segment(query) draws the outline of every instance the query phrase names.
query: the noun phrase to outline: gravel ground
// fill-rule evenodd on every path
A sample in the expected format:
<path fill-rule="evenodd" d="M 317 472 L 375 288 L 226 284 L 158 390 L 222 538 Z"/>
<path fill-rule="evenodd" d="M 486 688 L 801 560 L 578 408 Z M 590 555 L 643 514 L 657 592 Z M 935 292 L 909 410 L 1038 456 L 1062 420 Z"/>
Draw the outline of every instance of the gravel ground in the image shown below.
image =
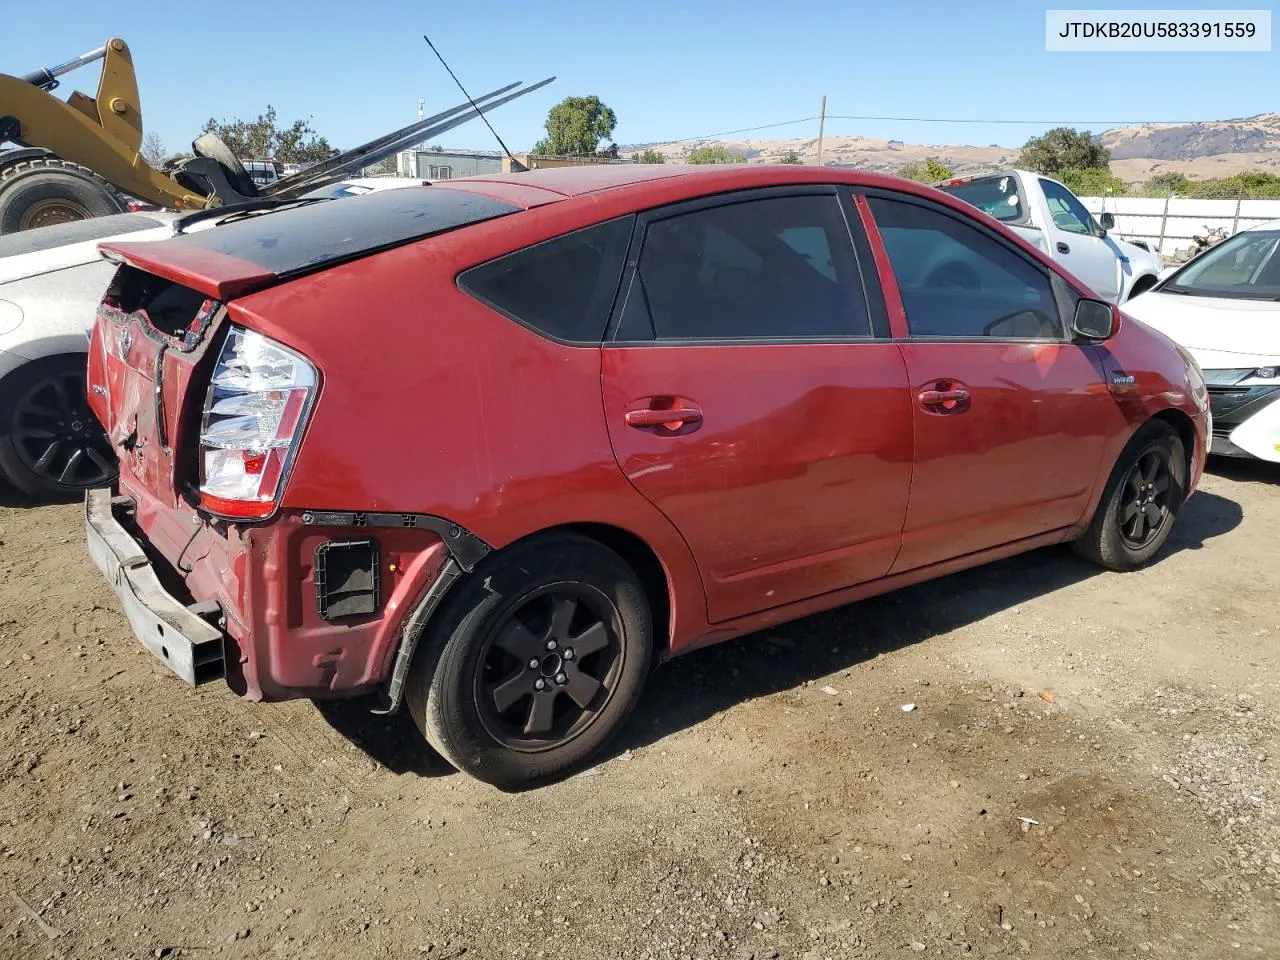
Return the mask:
<path fill-rule="evenodd" d="M 453 773 L 428 755 L 405 720 L 375 718 L 350 705 L 249 705 L 215 684 L 192 693 L 140 648 L 84 550 L 78 506 L 0 506 L 0 957 L 559 958 L 863 958 L 983 955 L 1050 957 L 1274 957 L 1280 954 L 1280 667 L 1279 470 L 1260 463 L 1215 462 L 1159 563 L 1135 575 L 1100 574 L 1061 549 L 1040 551 L 693 654 L 663 667 L 610 755 L 580 776 L 541 790 L 509 795 Z"/>

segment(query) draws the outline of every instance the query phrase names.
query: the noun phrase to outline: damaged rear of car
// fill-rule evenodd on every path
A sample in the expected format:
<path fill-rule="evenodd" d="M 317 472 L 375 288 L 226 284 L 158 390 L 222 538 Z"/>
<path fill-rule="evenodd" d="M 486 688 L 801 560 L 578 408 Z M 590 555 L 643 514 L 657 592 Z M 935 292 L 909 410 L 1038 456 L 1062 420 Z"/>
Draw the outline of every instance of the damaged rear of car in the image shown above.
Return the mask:
<path fill-rule="evenodd" d="M 316 509 L 351 502 L 356 478 L 325 474 L 325 464 L 313 464 L 311 486 L 329 491 L 325 504 L 294 505 L 284 496 L 304 436 L 325 404 L 324 366 L 343 338 L 309 339 L 304 315 L 283 334 L 255 312 L 255 295 L 289 298 L 295 280 L 336 267 L 359 271 L 366 257 L 520 210 L 515 204 L 469 192 L 416 188 L 255 216 L 170 242 L 104 244 L 103 254 L 120 264 L 93 327 L 88 360 L 89 401 L 120 460 L 118 487 L 91 491 L 86 504 L 89 551 L 115 590 L 140 640 L 192 686 L 224 677 L 233 691 L 252 699 L 338 695 L 374 688 L 388 674 L 408 612 L 423 605 L 422 585 L 438 585 L 473 565 L 487 548 L 447 519 L 423 514 Z M 386 335 L 371 302 L 365 315 L 348 317 L 350 341 Z"/>

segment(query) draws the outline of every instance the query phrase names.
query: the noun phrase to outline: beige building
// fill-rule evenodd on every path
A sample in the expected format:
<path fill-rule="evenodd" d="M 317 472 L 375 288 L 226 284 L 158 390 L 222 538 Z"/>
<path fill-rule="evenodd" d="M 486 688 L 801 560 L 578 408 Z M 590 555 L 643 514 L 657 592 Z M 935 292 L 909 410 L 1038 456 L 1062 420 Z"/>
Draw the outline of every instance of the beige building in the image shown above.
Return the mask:
<path fill-rule="evenodd" d="M 553 156 L 529 154 L 516 155 L 517 160 L 531 170 L 536 169 L 604 164 L 630 164 L 635 162 L 630 159 L 624 158 L 609 158 L 586 156 Z M 503 172 L 511 173 L 511 159 L 503 155 L 501 159 Z"/>

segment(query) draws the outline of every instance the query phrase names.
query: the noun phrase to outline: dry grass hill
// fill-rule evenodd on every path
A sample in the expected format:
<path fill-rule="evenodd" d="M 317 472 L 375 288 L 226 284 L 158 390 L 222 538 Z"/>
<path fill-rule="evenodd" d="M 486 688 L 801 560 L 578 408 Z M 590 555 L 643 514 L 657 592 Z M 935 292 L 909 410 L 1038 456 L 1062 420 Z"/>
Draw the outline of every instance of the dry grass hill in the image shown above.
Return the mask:
<path fill-rule="evenodd" d="M 1156 172 L 1178 171 L 1193 179 L 1224 177 L 1250 169 L 1280 174 L 1280 113 L 1268 113 L 1249 118 L 1178 125 L 1147 125 L 1113 128 L 1102 133 L 1098 139 L 1112 151 L 1112 172 L 1129 182 L 1143 181 Z M 892 173 L 909 163 L 933 156 L 962 174 L 1016 163 L 1019 147 L 998 145 L 914 144 L 852 136 L 826 136 L 824 144 L 824 163 Z M 816 162 L 817 138 L 794 140 L 721 140 L 716 142 L 754 162 L 776 162 L 794 151 L 806 163 Z M 672 161 L 679 161 L 694 150 L 713 141 L 687 141 L 675 143 L 643 144 L 622 147 L 623 156 L 650 147 Z"/>

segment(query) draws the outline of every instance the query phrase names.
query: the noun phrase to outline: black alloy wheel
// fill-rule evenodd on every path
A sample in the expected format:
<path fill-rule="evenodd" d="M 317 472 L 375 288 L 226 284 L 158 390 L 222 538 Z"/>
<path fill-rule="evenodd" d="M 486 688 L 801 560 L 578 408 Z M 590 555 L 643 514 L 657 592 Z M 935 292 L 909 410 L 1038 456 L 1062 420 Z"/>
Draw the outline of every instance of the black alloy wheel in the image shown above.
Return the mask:
<path fill-rule="evenodd" d="M 105 486 L 115 478 L 117 471 L 115 456 L 104 430 L 88 407 L 83 356 L 31 364 L 14 375 L 1 392 L 0 411 L 7 407 L 7 422 L 0 426 L 0 473 L 22 492 L 34 497 L 66 497 L 90 488 Z"/>
<path fill-rule="evenodd" d="M 584 764 L 624 723 L 638 701 L 653 660 L 653 629 L 648 595 L 633 567 L 614 550 L 580 533 L 555 531 L 533 536 L 491 553 L 453 586 L 422 632 L 405 689 L 406 707 L 431 747 L 458 769 L 504 789 L 519 789 L 557 779 Z"/>
<path fill-rule="evenodd" d="M 1167 448 L 1155 448 L 1147 451 L 1134 463 L 1124 481 L 1124 498 L 1117 518 L 1121 535 L 1128 546 L 1135 550 L 1143 549 L 1159 537 L 1170 517 L 1169 500 L 1172 476 Z"/>
<path fill-rule="evenodd" d="M 618 636 L 619 613 L 607 596 L 588 584 L 551 584 L 527 596 L 492 630 L 478 670 L 476 695 L 485 728 L 495 740 L 517 751 L 538 751 L 563 745 L 588 726 L 609 702 L 623 665 L 624 654 Z"/>
<path fill-rule="evenodd" d="M 1080 557 L 1114 572 L 1135 570 L 1154 560 L 1170 536 L 1187 488 L 1190 463 L 1180 433 L 1169 421 L 1153 418 L 1139 428 L 1118 456 L 1089 525 L 1071 545 Z"/>

